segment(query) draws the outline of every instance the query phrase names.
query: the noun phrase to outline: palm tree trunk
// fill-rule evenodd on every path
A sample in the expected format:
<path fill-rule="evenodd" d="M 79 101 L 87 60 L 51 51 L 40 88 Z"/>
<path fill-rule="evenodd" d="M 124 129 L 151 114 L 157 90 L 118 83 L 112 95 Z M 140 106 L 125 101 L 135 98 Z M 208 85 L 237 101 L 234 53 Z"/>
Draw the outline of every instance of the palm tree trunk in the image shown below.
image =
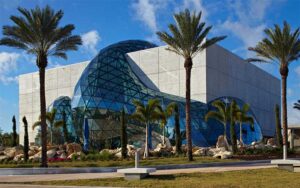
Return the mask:
<path fill-rule="evenodd" d="M 44 67 L 40 67 L 39 70 L 40 88 L 40 102 L 41 120 L 41 136 L 42 144 L 41 142 L 42 148 L 41 163 L 41 167 L 48 167 L 47 162 L 47 133 L 46 114 L 46 107 L 45 88 L 45 69 Z"/>
<path fill-rule="evenodd" d="M 224 136 L 225 146 L 226 144 L 225 149 L 228 150 L 229 149 L 229 145 L 227 139 L 227 134 L 226 130 L 227 132 L 226 127 L 227 123 L 222 124 L 224 125 Z"/>
<path fill-rule="evenodd" d="M 149 156 L 149 142 L 148 144 L 149 136 L 149 122 L 147 122 L 146 125 L 146 134 L 145 145 L 144 158 L 148 158 Z"/>
<path fill-rule="evenodd" d="M 287 68 L 283 68 L 279 71 L 281 71 L 282 91 L 282 111 L 283 129 L 283 159 L 286 160 L 287 158 L 287 103 L 286 94 L 287 82 L 288 68 L 286 67 Z"/>
<path fill-rule="evenodd" d="M 165 145 L 165 126 L 163 126 L 163 145 Z"/>
<path fill-rule="evenodd" d="M 190 57 L 188 58 L 186 58 L 185 61 L 184 65 L 186 72 L 186 109 L 186 132 L 187 146 L 187 150 L 188 160 L 191 161 L 193 160 L 192 152 L 192 148 L 191 131 L 191 127 L 190 110 L 190 97 L 191 87 L 190 89 L 191 81 L 191 72 L 193 63 L 192 62 L 192 58 Z"/>
<path fill-rule="evenodd" d="M 240 143 L 241 147 L 243 144 L 242 131 L 242 122 L 240 122 Z"/>
<path fill-rule="evenodd" d="M 180 129 L 179 114 L 179 110 L 177 105 L 175 108 L 175 131 L 176 141 L 175 139 L 176 145 L 176 152 L 178 156 L 181 152 L 181 136 Z"/>
<path fill-rule="evenodd" d="M 53 144 L 53 129 L 51 125 L 50 130 L 50 142 L 52 146 Z"/>

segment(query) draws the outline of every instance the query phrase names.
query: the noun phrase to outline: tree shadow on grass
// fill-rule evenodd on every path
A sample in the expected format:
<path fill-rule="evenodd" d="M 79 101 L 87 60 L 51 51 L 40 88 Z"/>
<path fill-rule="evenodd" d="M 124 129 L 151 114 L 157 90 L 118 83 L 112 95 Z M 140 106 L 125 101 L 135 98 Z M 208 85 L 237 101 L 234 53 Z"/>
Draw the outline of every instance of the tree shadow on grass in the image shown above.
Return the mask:
<path fill-rule="evenodd" d="M 162 180 L 174 180 L 175 178 L 175 176 L 173 175 L 149 175 L 149 176 L 144 179 L 146 179 L 151 180 L 149 179 Z"/>

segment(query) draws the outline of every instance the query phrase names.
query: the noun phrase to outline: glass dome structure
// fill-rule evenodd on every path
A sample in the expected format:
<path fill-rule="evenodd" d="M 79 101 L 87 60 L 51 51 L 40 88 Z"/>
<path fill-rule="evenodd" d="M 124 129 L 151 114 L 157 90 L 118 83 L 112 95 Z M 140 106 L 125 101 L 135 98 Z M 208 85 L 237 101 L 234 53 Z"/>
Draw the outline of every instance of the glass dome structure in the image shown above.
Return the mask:
<path fill-rule="evenodd" d="M 59 121 L 63 120 L 63 112 L 65 112 L 66 117 L 66 123 L 70 138 L 74 138 L 76 137 L 75 130 L 73 123 L 73 118 L 71 104 L 71 98 L 67 96 L 61 96 L 54 100 L 55 101 L 51 104 L 49 106 L 47 110 L 48 111 L 50 112 L 53 108 L 56 109 L 55 121 Z"/>
<path fill-rule="evenodd" d="M 124 108 L 127 114 L 133 113 L 135 109 L 131 101 L 135 99 L 145 102 L 152 98 L 157 98 L 161 100 L 162 106 L 166 106 L 171 102 L 175 102 L 179 105 L 180 117 L 180 126 L 183 136 L 185 136 L 185 98 L 179 97 L 154 90 L 147 87 L 139 78 L 132 69 L 127 53 L 155 47 L 157 46 L 146 41 L 136 40 L 130 40 L 117 43 L 109 46 L 101 50 L 98 54 L 89 64 L 83 72 L 75 88 L 71 101 L 64 97 L 57 99 L 52 106 L 59 109 L 68 109 L 68 120 L 74 119 L 70 125 L 78 136 L 82 137 L 83 131 L 82 126 L 85 118 L 88 118 L 90 139 L 90 144 L 92 148 L 115 147 L 120 146 L 120 111 Z M 192 141 L 194 145 L 201 146 L 208 146 L 215 145 L 217 137 L 222 133 L 222 127 L 218 122 L 210 121 L 207 124 L 204 120 L 204 116 L 210 108 L 210 104 L 207 104 L 196 101 L 191 101 L 191 113 Z M 137 145 L 141 144 L 145 136 L 144 125 L 132 120 L 127 121 L 129 143 Z M 247 130 L 247 126 L 243 126 L 243 131 L 245 128 L 245 137 L 244 139 L 247 143 L 255 140 L 261 138 L 261 134 L 258 123 L 256 121 L 257 134 L 251 133 Z M 152 142 L 155 144 L 161 141 L 162 128 L 158 125 L 152 124 Z M 174 117 L 170 117 L 165 128 L 167 137 L 172 141 L 174 140 Z M 185 137 L 182 142 L 185 143 Z"/>

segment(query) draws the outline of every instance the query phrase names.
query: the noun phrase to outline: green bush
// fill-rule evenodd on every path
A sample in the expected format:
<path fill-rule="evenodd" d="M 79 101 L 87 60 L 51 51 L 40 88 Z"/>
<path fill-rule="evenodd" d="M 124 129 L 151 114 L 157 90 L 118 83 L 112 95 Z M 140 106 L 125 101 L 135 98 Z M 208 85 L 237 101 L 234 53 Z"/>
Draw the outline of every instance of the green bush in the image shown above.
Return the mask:
<path fill-rule="evenodd" d="M 100 153 L 90 153 L 84 157 L 84 161 L 85 160 L 91 161 L 89 160 L 95 161 L 99 161 L 97 160 L 104 161 L 111 160 L 115 159 L 114 155 L 109 153 L 108 151 L 103 151 Z"/>

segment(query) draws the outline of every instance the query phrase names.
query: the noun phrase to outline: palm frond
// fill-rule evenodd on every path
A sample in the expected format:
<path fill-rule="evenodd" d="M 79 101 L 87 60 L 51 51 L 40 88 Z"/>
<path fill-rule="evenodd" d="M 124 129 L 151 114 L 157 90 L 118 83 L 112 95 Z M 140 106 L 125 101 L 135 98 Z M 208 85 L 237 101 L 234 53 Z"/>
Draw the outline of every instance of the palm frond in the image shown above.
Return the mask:
<path fill-rule="evenodd" d="M 37 121 L 32 125 L 32 129 L 33 131 L 36 127 L 41 126 L 41 121 Z"/>

